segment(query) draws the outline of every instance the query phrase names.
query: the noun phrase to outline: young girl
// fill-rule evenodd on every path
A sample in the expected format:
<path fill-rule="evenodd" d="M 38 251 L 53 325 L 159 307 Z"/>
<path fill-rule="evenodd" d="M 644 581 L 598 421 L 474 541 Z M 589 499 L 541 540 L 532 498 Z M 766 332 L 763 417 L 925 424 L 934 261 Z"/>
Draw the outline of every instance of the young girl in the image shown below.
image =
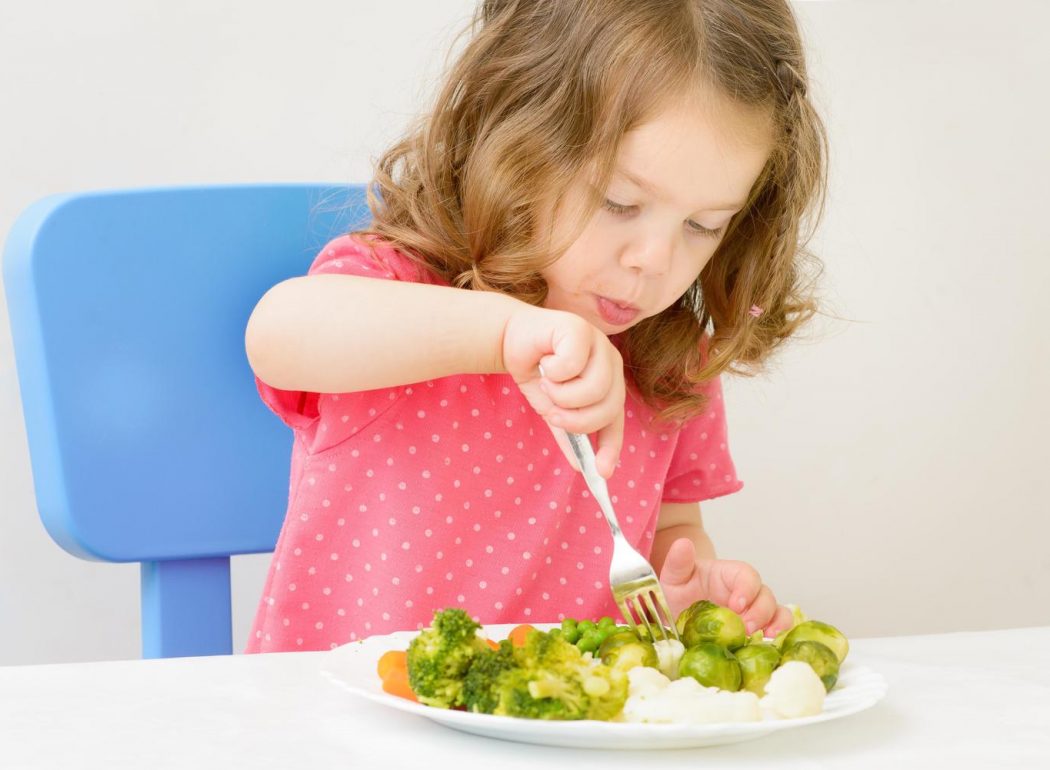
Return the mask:
<path fill-rule="evenodd" d="M 806 96 L 806 70 L 798 31 L 787 0 L 485 0 L 477 12 L 474 35 L 451 70 L 431 114 L 378 162 L 371 228 L 335 239 L 319 254 L 306 276 L 281 283 L 262 297 L 249 322 L 245 344 L 263 399 L 294 431 L 289 506 L 248 646 L 250 652 L 328 648 L 370 635 L 426 626 L 436 609 L 461 605 L 484 624 L 618 616 L 607 581 L 612 536 L 552 427 L 592 435 L 624 533 L 657 569 L 674 612 L 703 597 L 740 612 L 748 628 L 774 634 L 791 621 L 753 567 L 718 559 L 702 524 L 699 502 L 741 489 L 728 450 L 719 373 L 753 370 L 815 310 L 806 290 L 800 224 L 823 193 L 824 131 Z"/>

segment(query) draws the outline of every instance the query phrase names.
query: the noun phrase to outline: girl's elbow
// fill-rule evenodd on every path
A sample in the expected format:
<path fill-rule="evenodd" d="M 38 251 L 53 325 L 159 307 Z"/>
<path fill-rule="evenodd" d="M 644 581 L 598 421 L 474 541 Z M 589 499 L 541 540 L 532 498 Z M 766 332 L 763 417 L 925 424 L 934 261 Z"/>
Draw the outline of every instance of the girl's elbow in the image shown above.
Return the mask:
<path fill-rule="evenodd" d="M 244 343 L 248 362 L 255 375 L 268 384 L 276 386 L 281 378 L 279 363 L 282 357 L 280 351 L 282 346 L 280 329 L 275 304 L 275 293 L 279 293 L 279 285 L 268 291 L 255 306 L 246 325 Z"/>

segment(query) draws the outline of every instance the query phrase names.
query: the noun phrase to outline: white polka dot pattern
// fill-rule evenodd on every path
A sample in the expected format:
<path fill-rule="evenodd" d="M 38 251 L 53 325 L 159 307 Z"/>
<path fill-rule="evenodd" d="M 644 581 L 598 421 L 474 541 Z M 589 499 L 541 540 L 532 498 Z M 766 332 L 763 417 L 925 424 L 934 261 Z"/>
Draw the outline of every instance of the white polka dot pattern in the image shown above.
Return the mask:
<path fill-rule="evenodd" d="M 606 585 L 611 537 L 579 474 L 572 472 L 545 425 L 506 375 L 467 375 L 354 394 L 315 394 L 280 391 L 258 382 L 261 397 L 295 432 L 289 506 L 246 651 L 321 650 L 371 635 L 426 626 L 435 610 L 459 604 L 484 623 L 557 620 L 565 616 L 595 617 L 616 612 Z M 661 501 L 699 501 L 740 489 L 728 450 L 720 388 L 713 382 L 709 412 L 676 430 L 653 428 L 650 408 L 628 396 L 622 463 L 609 483 L 626 537 L 648 554 Z M 418 267 L 398 252 L 343 237 L 327 245 L 310 272 L 340 272 L 420 281 Z"/>

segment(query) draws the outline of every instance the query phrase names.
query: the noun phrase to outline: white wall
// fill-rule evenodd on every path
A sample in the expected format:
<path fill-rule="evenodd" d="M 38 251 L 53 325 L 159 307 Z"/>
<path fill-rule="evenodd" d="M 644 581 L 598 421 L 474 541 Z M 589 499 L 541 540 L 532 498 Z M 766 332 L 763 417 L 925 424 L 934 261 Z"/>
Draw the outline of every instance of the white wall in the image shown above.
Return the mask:
<path fill-rule="evenodd" d="M 1050 56 L 1039 37 L 1050 25 L 1050 4 L 1035 0 L 996 3 L 961 0 L 872 0 L 799 5 L 811 46 L 816 96 L 828 117 L 833 142 L 832 195 L 815 247 L 827 263 L 824 287 L 829 313 L 762 378 L 727 382 L 733 450 L 746 487 L 743 493 L 706 505 L 706 518 L 722 556 L 754 562 L 779 595 L 859 636 L 1050 624 L 1050 475 L 1044 470 L 1050 372 L 1042 301 L 1050 281 L 1050 239 L 1046 234 Z M 472 0 L 284 3 L 49 0 L 0 6 L 0 234 L 29 202 L 51 193 L 80 189 L 246 181 L 346 181 L 367 179 L 370 159 L 395 137 L 433 82 L 448 44 L 470 13 Z M 37 519 L 6 311 L 0 325 L 0 665 L 138 656 L 138 567 L 81 562 L 52 544 Z M 234 559 L 235 647 L 243 643 L 268 561 L 261 556 Z"/>

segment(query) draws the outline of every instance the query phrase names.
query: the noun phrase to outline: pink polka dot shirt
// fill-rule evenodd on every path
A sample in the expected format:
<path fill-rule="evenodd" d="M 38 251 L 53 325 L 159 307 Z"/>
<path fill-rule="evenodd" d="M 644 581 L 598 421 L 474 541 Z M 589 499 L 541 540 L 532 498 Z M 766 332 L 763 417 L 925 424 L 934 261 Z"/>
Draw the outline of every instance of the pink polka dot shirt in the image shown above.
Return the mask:
<path fill-rule="evenodd" d="M 397 387 L 353 393 L 327 394 L 282 391 L 257 381 L 263 400 L 294 432 L 288 509 L 247 646 L 248 652 L 326 649 L 371 635 L 424 627 L 437 609 L 460 605 L 483 623 L 546 622 L 569 616 L 579 618 L 618 617 L 607 582 L 612 536 L 581 475 L 572 470 L 543 420 L 532 410 L 508 374 L 453 376 Z M 653 411 L 630 394 L 626 402 L 625 438 L 619 466 L 608 485 L 625 535 L 643 554 L 649 554 L 661 502 L 701 501 L 741 489 L 729 454 L 720 384 L 713 381 L 707 412 L 675 429 L 649 424 Z M 343 273 L 391 280 L 442 283 L 404 255 L 384 245 L 345 236 L 332 241 L 315 260 L 309 273 Z"/>

